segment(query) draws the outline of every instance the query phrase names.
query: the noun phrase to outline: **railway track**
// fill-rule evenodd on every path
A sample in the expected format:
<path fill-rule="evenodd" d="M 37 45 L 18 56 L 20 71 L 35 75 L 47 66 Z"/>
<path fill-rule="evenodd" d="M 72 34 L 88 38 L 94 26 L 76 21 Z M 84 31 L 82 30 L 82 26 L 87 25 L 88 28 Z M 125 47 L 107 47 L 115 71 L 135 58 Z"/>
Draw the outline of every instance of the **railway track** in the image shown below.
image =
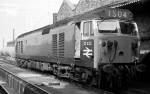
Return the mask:
<path fill-rule="evenodd" d="M 0 88 L 0 94 L 7 94 L 7 93 L 1 85 Z"/>
<path fill-rule="evenodd" d="M 18 94 L 26 94 L 26 92 L 31 92 L 27 90 L 24 90 L 27 88 L 28 90 L 28 87 L 33 87 L 31 88 L 36 90 L 38 91 L 34 91 L 38 94 L 38 93 L 41 94 L 39 93 L 44 94 L 50 94 L 48 92 L 41 88 L 37 86 L 36 85 L 29 82 L 19 77 L 11 71 L 7 70 L 6 71 L 6 67 L 4 68 L 3 69 L 4 66 L 10 66 L 8 64 L 6 65 L 4 63 L 0 62 L 0 67 L 1 65 L 0 70 L 1 74 L 4 74 L 2 75 L 1 76 L 3 80 L 4 75 L 5 76 L 7 80 L 5 80 L 8 85 L 8 87 L 9 87 L 13 88 L 16 92 Z M 21 90 L 17 91 L 17 89 L 18 88 L 18 89 L 22 88 L 21 87 L 22 86 L 20 85 L 24 86 L 22 89 L 22 92 Z M 16 86 L 20 86 L 20 87 L 15 88 L 17 87 L 14 87 Z M 8 63 L 9 61 L 6 62 L 5 60 L 5 63 Z M 18 68 L 16 71 L 17 73 Z M 10 81 L 11 79 L 11 83 Z"/>

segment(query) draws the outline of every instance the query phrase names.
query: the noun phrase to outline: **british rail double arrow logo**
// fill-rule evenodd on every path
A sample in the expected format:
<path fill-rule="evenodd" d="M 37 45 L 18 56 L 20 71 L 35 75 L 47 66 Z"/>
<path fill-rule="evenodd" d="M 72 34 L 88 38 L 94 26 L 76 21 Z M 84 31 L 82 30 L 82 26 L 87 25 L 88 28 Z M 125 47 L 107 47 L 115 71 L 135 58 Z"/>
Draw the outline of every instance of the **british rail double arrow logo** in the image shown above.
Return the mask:
<path fill-rule="evenodd" d="M 90 56 L 94 55 L 92 54 L 93 50 L 88 48 L 89 47 L 85 47 L 85 49 L 83 51 L 83 55 L 84 55 L 88 58 L 90 58 Z"/>

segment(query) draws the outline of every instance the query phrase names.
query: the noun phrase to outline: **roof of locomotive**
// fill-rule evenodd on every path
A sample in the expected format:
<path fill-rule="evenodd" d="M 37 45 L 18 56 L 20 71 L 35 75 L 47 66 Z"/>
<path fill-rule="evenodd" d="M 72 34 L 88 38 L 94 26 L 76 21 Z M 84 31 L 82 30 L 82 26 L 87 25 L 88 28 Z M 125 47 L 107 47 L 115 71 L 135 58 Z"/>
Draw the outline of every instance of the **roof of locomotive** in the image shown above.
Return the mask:
<path fill-rule="evenodd" d="M 131 20 L 133 18 L 133 14 L 128 10 L 124 9 L 119 9 L 109 8 L 103 7 L 105 8 L 99 8 L 92 10 L 88 12 L 86 12 L 83 14 L 76 15 L 72 17 L 67 18 L 63 20 L 57 21 L 56 23 L 42 27 L 35 30 L 24 33 L 18 36 L 17 38 L 20 38 L 35 32 L 37 32 L 42 29 L 48 28 L 52 29 L 57 27 L 65 25 L 70 22 L 72 21 L 75 22 L 79 22 L 83 20 L 87 20 L 88 18 L 88 20 L 97 18 L 100 19 L 112 19 L 116 18 L 126 20 Z M 118 13 L 122 11 L 126 12 L 127 13 L 127 17 L 121 16 L 123 17 L 116 16 L 118 17 L 115 17 L 113 16 L 116 11 L 120 11 Z M 110 15 L 110 11 L 112 12 L 111 17 Z"/>

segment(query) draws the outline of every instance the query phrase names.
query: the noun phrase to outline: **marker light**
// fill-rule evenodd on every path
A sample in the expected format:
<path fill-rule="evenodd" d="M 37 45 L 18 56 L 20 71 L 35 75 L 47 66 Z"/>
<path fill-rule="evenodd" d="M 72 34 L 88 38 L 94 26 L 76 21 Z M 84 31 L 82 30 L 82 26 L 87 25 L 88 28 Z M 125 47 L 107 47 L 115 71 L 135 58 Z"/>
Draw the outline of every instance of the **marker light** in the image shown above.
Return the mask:
<path fill-rule="evenodd" d="M 103 41 L 102 43 L 102 47 L 105 47 L 106 46 L 106 42 Z"/>
<path fill-rule="evenodd" d="M 113 42 L 109 41 L 107 41 L 107 47 L 112 47 L 113 46 Z"/>

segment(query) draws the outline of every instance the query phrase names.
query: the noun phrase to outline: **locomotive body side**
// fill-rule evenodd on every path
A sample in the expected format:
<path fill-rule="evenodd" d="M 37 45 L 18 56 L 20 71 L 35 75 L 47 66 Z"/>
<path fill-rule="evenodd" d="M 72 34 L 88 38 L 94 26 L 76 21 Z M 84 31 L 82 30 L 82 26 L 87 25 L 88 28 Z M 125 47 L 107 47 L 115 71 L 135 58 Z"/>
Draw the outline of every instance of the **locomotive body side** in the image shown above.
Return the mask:
<path fill-rule="evenodd" d="M 48 54 L 48 48 L 47 44 L 48 46 L 47 38 L 49 37 L 43 37 L 42 33 L 43 31 L 43 29 L 39 29 L 37 30 L 35 31 L 37 32 L 33 32 L 24 36 L 20 37 L 17 38 L 16 43 L 16 59 L 18 64 L 17 65 L 21 67 L 25 67 L 30 68 L 41 70 L 48 70 L 48 64 L 43 64 L 41 63 L 49 59 L 47 58 Z M 45 36 L 49 36 L 47 35 L 49 34 L 45 35 Z"/>
<path fill-rule="evenodd" d="M 44 34 L 42 35 L 44 28 L 39 30 L 35 32 L 19 38 L 17 38 L 16 52 L 16 56 L 18 59 L 22 59 L 40 62 L 43 63 L 50 63 L 48 64 L 55 63 L 69 65 L 74 63 L 74 48 L 75 44 L 74 33 L 74 24 L 67 24 L 69 25 L 58 27 L 59 28 L 50 29 L 48 34 Z M 29 67 L 33 65 L 31 64 L 30 64 Z"/>
<path fill-rule="evenodd" d="M 16 56 L 19 58 L 25 59 L 29 60 L 28 59 L 32 60 L 36 60 L 36 57 L 37 59 L 39 55 L 44 56 L 43 50 L 47 50 L 44 45 L 42 46 L 40 46 L 44 43 L 42 41 L 42 37 L 41 32 L 43 31 L 37 31 L 39 32 L 35 32 L 31 34 L 18 38 L 17 39 L 16 44 L 17 42 L 16 47 Z"/>

